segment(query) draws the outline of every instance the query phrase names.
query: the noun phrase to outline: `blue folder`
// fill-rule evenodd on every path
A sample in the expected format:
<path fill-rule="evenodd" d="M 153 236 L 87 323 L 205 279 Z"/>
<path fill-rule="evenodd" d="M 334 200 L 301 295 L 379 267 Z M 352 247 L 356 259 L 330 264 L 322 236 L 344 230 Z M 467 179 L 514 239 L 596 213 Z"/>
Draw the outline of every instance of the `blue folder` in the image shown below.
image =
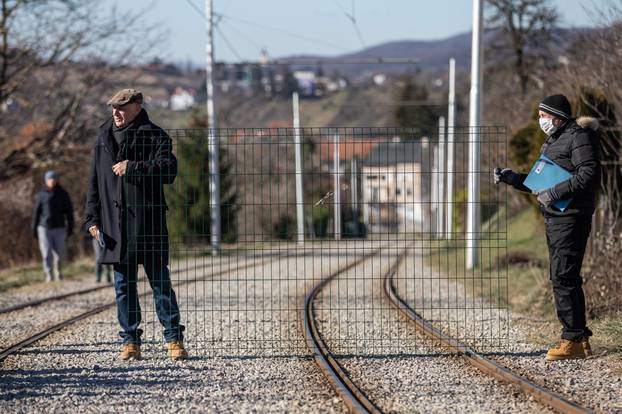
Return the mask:
<path fill-rule="evenodd" d="M 551 188 L 558 184 L 571 178 L 572 174 L 555 163 L 545 156 L 541 155 L 532 168 L 526 179 L 524 180 L 523 184 L 534 192 L 537 192 Z M 564 211 L 568 206 L 572 199 L 566 199 L 564 200 L 557 200 L 553 205 L 561 211 Z"/>

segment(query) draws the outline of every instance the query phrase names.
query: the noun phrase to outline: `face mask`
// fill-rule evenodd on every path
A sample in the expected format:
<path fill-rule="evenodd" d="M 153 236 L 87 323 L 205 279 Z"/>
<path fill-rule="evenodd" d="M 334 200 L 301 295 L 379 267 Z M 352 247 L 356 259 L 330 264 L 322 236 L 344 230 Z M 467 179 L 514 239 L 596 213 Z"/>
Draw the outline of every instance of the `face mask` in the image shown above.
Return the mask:
<path fill-rule="evenodd" d="M 557 127 L 553 125 L 553 119 L 551 118 L 539 118 L 539 123 L 540 127 L 544 133 L 548 136 L 551 136 L 557 129 Z"/>

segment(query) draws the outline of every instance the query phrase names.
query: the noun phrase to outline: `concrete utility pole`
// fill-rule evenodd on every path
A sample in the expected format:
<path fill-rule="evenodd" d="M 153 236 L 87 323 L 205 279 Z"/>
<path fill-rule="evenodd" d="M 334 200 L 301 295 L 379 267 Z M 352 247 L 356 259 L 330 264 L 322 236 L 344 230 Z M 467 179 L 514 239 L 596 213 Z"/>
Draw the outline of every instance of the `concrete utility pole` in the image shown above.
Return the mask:
<path fill-rule="evenodd" d="M 340 139 L 338 131 L 334 136 L 334 207 L 334 234 L 335 240 L 341 240 L 341 201 L 340 178 L 339 141 Z"/>
<path fill-rule="evenodd" d="M 444 221 L 445 206 L 444 202 L 445 190 L 444 183 L 445 185 L 445 117 L 439 117 L 438 146 L 438 164 L 437 177 L 438 193 L 437 225 L 438 237 L 439 239 L 445 237 L 444 226 L 445 222 Z"/>
<path fill-rule="evenodd" d="M 449 89 L 448 106 L 447 129 L 447 169 L 446 173 L 447 179 L 446 208 L 446 224 L 445 228 L 446 232 L 446 239 L 450 240 L 452 238 L 453 224 L 453 193 L 454 147 L 455 109 L 455 59 L 451 57 L 449 64 Z"/>
<path fill-rule="evenodd" d="M 211 239 L 212 255 L 218 255 L 220 251 L 221 231 L 220 192 L 219 159 L 219 144 L 216 127 L 214 100 L 213 75 L 213 19 L 212 0 L 205 0 L 207 37 L 206 48 L 206 77 L 207 105 L 208 131 L 209 167 L 210 182 L 209 191 L 210 191 L 211 229 Z"/>
<path fill-rule="evenodd" d="M 297 227 L 297 240 L 299 245 L 304 244 L 304 209 L 303 188 L 302 157 L 301 144 L 300 127 L 299 104 L 299 97 L 297 92 L 294 92 L 292 96 L 293 102 L 293 121 L 294 133 L 295 155 L 295 175 L 296 197 Z"/>
<path fill-rule="evenodd" d="M 481 229 L 479 168 L 480 170 L 480 139 L 479 128 L 481 124 L 481 111 L 480 104 L 481 100 L 482 60 L 481 50 L 482 46 L 482 40 L 483 0 L 473 0 L 472 54 L 471 59 L 471 82 L 469 116 L 469 136 L 468 186 L 467 225 L 466 268 L 471 269 L 478 265 L 478 256 L 479 240 Z"/>
<path fill-rule="evenodd" d="M 358 191 L 358 175 L 357 158 L 353 157 L 351 160 L 351 205 L 355 218 L 354 222 L 355 221 L 358 225 L 359 215 L 359 209 L 358 207 L 359 203 L 358 198 L 359 200 Z"/>

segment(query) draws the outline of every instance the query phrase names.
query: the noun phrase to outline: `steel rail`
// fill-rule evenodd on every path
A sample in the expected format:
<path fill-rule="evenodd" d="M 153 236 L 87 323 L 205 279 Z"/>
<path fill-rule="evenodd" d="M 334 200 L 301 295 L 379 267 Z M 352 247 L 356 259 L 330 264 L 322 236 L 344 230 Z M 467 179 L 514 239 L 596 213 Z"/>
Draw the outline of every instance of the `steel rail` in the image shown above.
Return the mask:
<path fill-rule="evenodd" d="M 114 286 L 114 283 L 106 283 L 101 285 L 84 289 L 69 292 L 57 295 L 50 296 L 5 307 L 0 309 L 0 314 L 8 313 L 31 307 L 36 307 L 45 303 L 65 299 L 70 297 L 82 295 L 109 288 Z M 206 267 L 206 265 L 195 265 L 181 269 L 176 269 L 170 272 L 184 272 Z M 261 257 L 272 256 L 288 257 L 292 254 L 288 254 L 284 255 L 276 253 L 272 253 Z M 144 280 L 143 278 L 139 278 L 139 282 Z"/>
<path fill-rule="evenodd" d="M 473 366 L 485 374 L 490 375 L 503 382 L 516 386 L 524 393 L 532 397 L 542 404 L 550 407 L 556 411 L 566 414 L 578 414 L 593 413 L 593 411 L 565 398 L 561 395 L 515 373 L 506 367 L 486 357 L 435 327 L 423 318 L 396 293 L 393 283 L 393 277 L 397 270 L 396 266 L 392 272 L 388 272 L 384 278 L 384 291 L 391 304 L 410 320 L 418 331 L 438 342 L 439 344 L 460 356 Z"/>
<path fill-rule="evenodd" d="M 351 380 L 346 371 L 331 354 L 318 328 L 315 317 L 314 301 L 319 292 L 329 283 L 343 273 L 359 265 L 379 253 L 380 248 L 336 271 L 320 281 L 307 292 L 305 296 L 302 319 L 303 323 L 303 330 L 308 348 L 313 353 L 314 359 L 324 375 L 333 386 L 351 412 L 362 413 L 381 413 L 380 409 L 370 400 L 366 396 L 360 388 Z"/>
<path fill-rule="evenodd" d="M 88 318 L 115 306 L 117 302 L 112 302 L 101 305 L 55 324 L 53 324 L 34 334 L 1 350 L 0 353 L 0 363 L 9 356 L 14 354 L 37 341 L 46 337 L 53 333 L 58 331 L 77 322 Z M 212 273 L 200 279 L 188 280 L 178 283 L 176 287 L 182 286 L 207 280 L 209 278 L 226 274 L 232 272 L 251 268 L 270 263 L 275 260 L 289 257 L 291 255 L 285 255 L 281 257 L 266 259 L 248 264 L 238 266 L 232 269 L 227 269 Z M 143 298 L 151 293 L 147 291 L 138 296 Z"/>

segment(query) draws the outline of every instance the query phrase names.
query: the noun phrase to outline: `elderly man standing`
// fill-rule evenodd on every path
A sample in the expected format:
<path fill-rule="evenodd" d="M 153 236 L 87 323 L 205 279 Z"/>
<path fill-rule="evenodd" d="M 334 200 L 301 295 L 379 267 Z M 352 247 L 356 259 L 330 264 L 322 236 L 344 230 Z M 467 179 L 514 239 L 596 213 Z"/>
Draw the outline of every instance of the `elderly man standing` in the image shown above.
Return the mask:
<path fill-rule="evenodd" d="M 158 318 L 163 327 L 169 357 L 174 360 L 184 359 L 188 356 L 183 344 L 184 326 L 180 324 L 180 312 L 170 278 L 168 266 L 168 234 L 166 222 L 167 207 L 162 185 L 173 183 L 177 173 L 177 161 L 172 152 L 171 138 L 160 128 L 151 122 L 146 111 L 142 108 L 143 96 L 138 90 L 124 89 L 117 92 L 108 102 L 112 109 L 112 116 L 102 124 L 94 149 L 85 207 L 85 226 L 91 236 L 97 239 L 103 249 L 100 264 L 113 264 L 118 320 L 122 330 L 123 348 L 119 357 L 123 360 L 141 359 L 141 312 L 137 289 L 138 264 L 142 264 L 152 289 Z"/>
<path fill-rule="evenodd" d="M 52 281 L 55 277 L 59 280 L 63 280 L 62 269 L 62 260 L 64 252 L 66 237 L 72 235 L 74 221 L 72 203 L 69 195 L 58 182 L 58 176 L 55 171 L 49 170 L 44 175 L 45 187 L 37 193 L 32 218 L 32 231 L 38 240 L 43 262 L 43 266 L 46 282 Z"/>
<path fill-rule="evenodd" d="M 539 105 L 539 125 L 547 137 L 541 148 L 541 154 L 572 174 L 571 178 L 536 194 L 544 218 L 550 265 L 550 279 L 552 284 L 554 300 L 558 318 L 562 325 L 561 341 L 558 346 L 549 350 L 546 356 L 547 360 L 583 358 L 592 354 L 589 339 L 592 333 L 586 324 L 585 301 L 580 273 L 587 243 L 590 234 L 592 217 L 596 203 L 596 192 L 599 186 L 600 174 L 599 144 L 597 135 L 598 123 L 594 118 L 583 117 L 575 120 L 571 115 L 571 105 L 564 95 L 553 95 L 544 99 Z M 527 175 L 514 172 L 508 168 L 496 168 L 494 174 L 494 181 L 506 183 L 521 191 L 531 192 L 523 183 Z M 570 205 L 563 211 L 554 206 L 555 201 L 571 199 Z"/>

